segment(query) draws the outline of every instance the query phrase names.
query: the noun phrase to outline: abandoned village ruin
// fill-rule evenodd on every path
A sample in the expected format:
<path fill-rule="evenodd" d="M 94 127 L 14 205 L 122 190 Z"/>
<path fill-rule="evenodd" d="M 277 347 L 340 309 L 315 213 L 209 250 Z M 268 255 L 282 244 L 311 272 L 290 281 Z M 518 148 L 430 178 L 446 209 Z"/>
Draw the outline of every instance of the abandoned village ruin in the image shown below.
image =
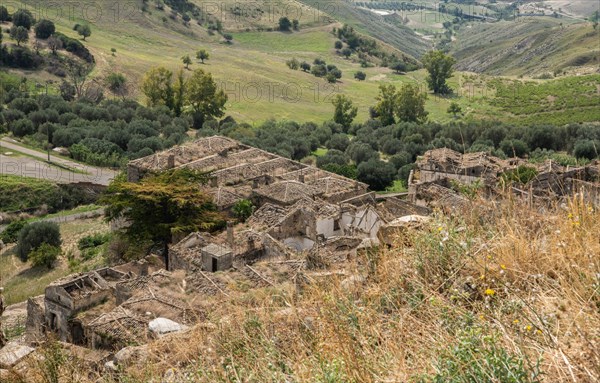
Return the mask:
<path fill-rule="evenodd" d="M 426 220 L 433 208 L 455 213 L 469 206 L 470 199 L 461 192 L 458 185 L 476 186 L 492 199 L 508 194 L 537 203 L 544 203 L 578 191 L 592 204 L 600 203 L 599 163 L 570 169 L 551 162 L 533 165 L 519 159 L 500 159 L 484 153 L 461 154 L 448 149 L 432 149 L 419 158 L 409 178 L 408 193 L 398 196 L 378 195 L 362 183 L 246 145 L 226 137 L 215 136 L 202 139 L 130 162 L 127 168 L 127 179 L 135 183 L 149 173 L 184 167 L 210 173 L 210 182 L 200 187 L 212 196 L 217 207 L 226 214 L 238 200 L 251 200 L 256 209 L 245 223 L 231 218 L 222 232 L 215 234 L 196 232 L 176 240 L 169 248 L 167 268 L 160 257 L 153 255 L 138 261 L 69 276 L 46 286 L 45 294 L 28 300 L 26 334 L 0 350 L 0 369 L 19 368 L 36 355 L 36 345 L 48 336 L 54 337 L 94 369 L 113 371 L 124 361 L 124 350 L 142 346 L 152 339 L 183 330 L 204 320 L 211 309 L 204 304 L 202 296 L 221 294 L 225 296 L 232 283 L 244 283 L 252 288 L 293 281 L 299 289 L 310 279 L 325 276 L 319 266 L 343 262 L 372 247 L 392 245 L 404 230 Z M 536 177 L 523 185 L 502 183 L 503 175 L 525 165 L 536 168 Z"/>

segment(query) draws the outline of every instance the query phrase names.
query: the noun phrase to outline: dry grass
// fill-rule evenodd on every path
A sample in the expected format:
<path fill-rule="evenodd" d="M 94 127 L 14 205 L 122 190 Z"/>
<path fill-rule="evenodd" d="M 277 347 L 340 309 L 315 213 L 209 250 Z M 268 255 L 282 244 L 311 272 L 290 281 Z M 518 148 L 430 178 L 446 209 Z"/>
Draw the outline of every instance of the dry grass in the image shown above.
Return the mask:
<path fill-rule="evenodd" d="M 533 210 L 518 201 L 507 201 L 497 204 L 477 200 L 469 212 L 459 218 L 436 214 L 428 225 L 394 247 L 361 256 L 347 264 L 333 266 L 363 277 L 343 281 L 334 276 L 316 281 L 307 271 L 301 286 L 291 282 L 281 286 L 232 293 L 230 297 L 218 296 L 202 303 L 213 307 L 206 322 L 187 333 L 161 339 L 149 346 L 151 356 L 143 365 L 126 368 L 127 382 L 160 381 L 165 375 L 177 381 L 222 382 L 596 382 L 600 372 L 599 338 L 600 327 L 599 264 L 600 244 L 597 226 L 599 212 L 576 198 L 554 209 Z M 532 376 L 538 362 L 542 376 Z"/>

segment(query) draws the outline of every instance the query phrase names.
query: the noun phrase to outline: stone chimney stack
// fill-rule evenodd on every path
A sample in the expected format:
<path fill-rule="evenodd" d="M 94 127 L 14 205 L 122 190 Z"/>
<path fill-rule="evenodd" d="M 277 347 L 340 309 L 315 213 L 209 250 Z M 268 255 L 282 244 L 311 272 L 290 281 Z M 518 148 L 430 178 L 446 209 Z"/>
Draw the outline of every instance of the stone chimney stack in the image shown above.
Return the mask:
<path fill-rule="evenodd" d="M 218 187 L 218 179 L 217 177 L 213 177 L 210 179 L 210 183 L 211 187 Z"/>
<path fill-rule="evenodd" d="M 256 178 L 252 180 L 252 189 L 257 189 L 259 186 L 259 180 Z"/>
<path fill-rule="evenodd" d="M 171 154 L 170 154 L 167 159 L 167 167 L 168 169 L 172 169 L 175 168 L 175 155 Z"/>
<path fill-rule="evenodd" d="M 300 174 L 299 177 L 299 182 L 304 183 L 305 183 L 305 176 L 304 174 Z"/>
<path fill-rule="evenodd" d="M 228 221 L 227 224 L 227 242 L 229 246 L 233 251 L 234 248 L 234 234 L 233 223 L 230 221 Z"/>

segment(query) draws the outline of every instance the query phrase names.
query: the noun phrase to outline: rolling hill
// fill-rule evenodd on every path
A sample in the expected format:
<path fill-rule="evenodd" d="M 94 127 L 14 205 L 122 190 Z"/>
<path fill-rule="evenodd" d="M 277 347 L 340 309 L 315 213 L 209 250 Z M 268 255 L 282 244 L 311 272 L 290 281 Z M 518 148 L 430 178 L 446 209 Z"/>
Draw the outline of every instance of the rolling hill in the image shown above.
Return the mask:
<path fill-rule="evenodd" d="M 90 22 L 93 34 L 84 42 L 96 58 L 96 66 L 92 74 L 101 84 L 110 73 L 117 72 L 126 76 L 131 96 L 143 101 L 138 85 L 144 73 L 151 68 L 161 65 L 175 71 L 184 68 L 180 58 L 187 54 L 194 57 L 197 50 L 203 48 L 209 51 L 211 57 L 204 65 L 195 60 L 190 69 L 201 68 L 211 73 L 228 95 L 227 114 L 240 121 L 256 124 L 271 118 L 319 122 L 331 119 L 333 108 L 330 100 L 337 94 L 348 95 L 359 108 L 358 121 L 363 121 L 369 117 L 369 107 L 374 105 L 380 84 L 389 83 L 397 86 L 410 81 L 426 90 L 424 69 L 399 76 L 388 68 L 376 67 L 362 68 L 355 55 L 345 60 L 334 48 L 335 37 L 331 32 L 343 22 L 351 23 L 360 32 L 377 38 L 382 49 L 418 56 L 431 47 L 431 42 L 422 38 L 392 15 L 383 17 L 345 2 L 335 2 L 330 9 L 312 0 L 267 2 L 258 2 L 258 7 L 237 9 L 233 0 L 220 3 L 220 8 L 209 8 L 200 2 L 194 4 L 199 19 L 187 21 L 172 12 L 172 8 L 191 3 L 168 0 L 164 6 L 138 1 L 135 7 L 121 5 L 117 7 L 107 0 L 95 0 L 74 11 L 51 14 L 50 9 L 38 10 L 36 14 L 53 19 L 59 31 L 71 37 L 78 37 L 72 29 L 75 23 Z M 465 71 L 492 74 L 538 74 L 556 69 L 592 68 L 598 57 L 593 53 L 595 36 L 590 24 L 574 23 L 561 25 L 559 19 L 548 19 L 539 24 L 477 23 L 461 27 L 452 52 L 459 60 L 458 68 Z M 426 106 L 431 120 L 441 122 L 453 121 L 453 117 L 446 112 L 451 102 L 457 102 L 466 114 L 464 118 L 512 120 L 514 116 L 493 102 L 494 91 L 483 85 L 485 95 L 473 96 L 467 86 L 472 83 L 471 74 L 457 72 L 449 83 L 457 91 L 452 98 L 429 97 Z M 343 70 L 342 80 L 335 84 L 328 84 L 326 80 L 301 71 L 290 70 L 285 63 L 292 58 L 309 62 L 321 58 Z M 272 31 L 283 14 L 300 21 L 300 31 L 285 32 Z M 234 44 L 226 44 L 221 34 L 207 29 L 218 20 L 224 33 L 231 33 Z M 26 75 L 41 81 L 50 78 L 61 81 L 45 72 L 13 71 L 19 75 Z M 353 74 L 359 70 L 367 73 L 366 81 L 355 80 Z M 33 8 L 36 3 L 27 1 Z M 514 51 L 523 44 L 520 52 Z"/>
<path fill-rule="evenodd" d="M 458 59 L 458 69 L 497 75 L 521 75 L 532 76 L 566 70 L 576 73 L 589 73 L 598 69 L 600 62 L 600 30 L 593 28 L 591 23 L 580 22 L 562 18 L 541 17 L 541 18 L 525 18 L 515 21 L 502 21 L 494 23 L 477 23 L 461 28 L 451 50 L 452 54 Z"/>

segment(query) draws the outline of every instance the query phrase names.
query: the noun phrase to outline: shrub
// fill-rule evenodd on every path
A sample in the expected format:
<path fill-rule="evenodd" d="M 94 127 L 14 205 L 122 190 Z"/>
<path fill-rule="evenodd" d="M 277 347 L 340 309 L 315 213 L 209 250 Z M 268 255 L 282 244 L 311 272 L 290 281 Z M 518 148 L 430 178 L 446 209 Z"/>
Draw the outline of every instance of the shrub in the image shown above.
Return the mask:
<path fill-rule="evenodd" d="M 506 182 L 516 182 L 524 185 L 526 184 L 536 177 L 538 173 L 536 168 L 531 167 L 522 165 L 516 168 L 516 169 L 505 172 L 502 176 L 502 179 Z"/>
<path fill-rule="evenodd" d="M 367 183 L 372 190 L 384 190 L 393 183 L 396 173 L 396 171 L 393 165 L 387 162 L 372 158 L 369 160 L 358 165 L 357 171 L 357 179 L 362 182 Z"/>
<path fill-rule="evenodd" d="M 591 160 L 597 157 L 600 149 L 599 145 L 600 141 L 584 140 L 580 140 L 575 143 L 573 154 L 577 159 L 583 158 Z"/>
<path fill-rule="evenodd" d="M 78 250 L 82 250 L 99 246 L 104 244 L 108 242 L 110 238 L 110 233 L 97 233 L 95 234 L 86 236 L 82 238 L 78 241 Z"/>
<path fill-rule="evenodd" d="M 359 71 L 354 74 L 354 78 L 358 80 L 359 81 L 364 81 L 366 78 L 366 73 L 361 71 Z"/>
<path fill-rule="evenodd" d="M 233 214 L 242 222 L 246 221 L 253 213 L 255 208 L 251 201 L 243 199 L 238 201 L 233 205 L 232 210 Z"/>
<path fill-rule="evenodd" d="M 17 27 L 21 26 L 29 30 L 33 24 L 34 23 L 34 19 L 32 14 L 29 10 L 23 9 L 19 9 L 14 13 L 12 17 L 13 25 Z"/>
<path fill-rule="evenodd" d="M 525 357 L 510 353 L 498 344 L 497 336 L 484 336 L 480 328 L 476 328 L 465 330 L 460 336 L 457 344 L 448 346 L 442 353 L 435 367 L 436 373 L 430 376 L 422 377 L 416 381 L 422 383 L 435 383 L 439 382 L 454 383 L 486 382 L 521 383 L 541 383 L 541 373 L 539 369 L 539 363 L 533 367 Z"/>
<path fill-rule="evenodd" d="M 48 20 L 40 20 L 35 26 L 35 32 L 36 38 L 41 39 L 46 39 L 48 38 L 55 33 L 55 26 L 53 22 Z"/>
<path fill-rule="evenodd" d="M 47 244 L 53 246 L 58 247 L 62 244 L 59 226 L 53 222 L 35 222 L 23 227 L 19 234 L 18 243 L 16 249 L 15 248 L 16 253 L 23 262 L 27 261 L 29 256 L 32 251 L 38 249 L 43 244 Z"/>
<path fill-rule="evenodd" d="M 11 124 L 9 128 L 12 133 L 17 137 L 21 137 L 35 133 L 35 128 L 31 120 L 24 118 L 19 120 L 18 120 Z"/>
<path fill-rule="evenodd" d="M 45 266 L 49 269 L 51 269 L 61 253 L 61 248 L 58 246 L 52 246 L 47 243 L 43 243 L 37 248 L 30 252 L 29 257 L 31 261 L 33 266 Z"/>
<path fill-rule="evenodd" d="M 21 230 L 26 224 L 26 220 L 17 220 L 10 223 L 0 234 L 0 239 L 5 243 L 13 243 L 17 242 Z"/>

